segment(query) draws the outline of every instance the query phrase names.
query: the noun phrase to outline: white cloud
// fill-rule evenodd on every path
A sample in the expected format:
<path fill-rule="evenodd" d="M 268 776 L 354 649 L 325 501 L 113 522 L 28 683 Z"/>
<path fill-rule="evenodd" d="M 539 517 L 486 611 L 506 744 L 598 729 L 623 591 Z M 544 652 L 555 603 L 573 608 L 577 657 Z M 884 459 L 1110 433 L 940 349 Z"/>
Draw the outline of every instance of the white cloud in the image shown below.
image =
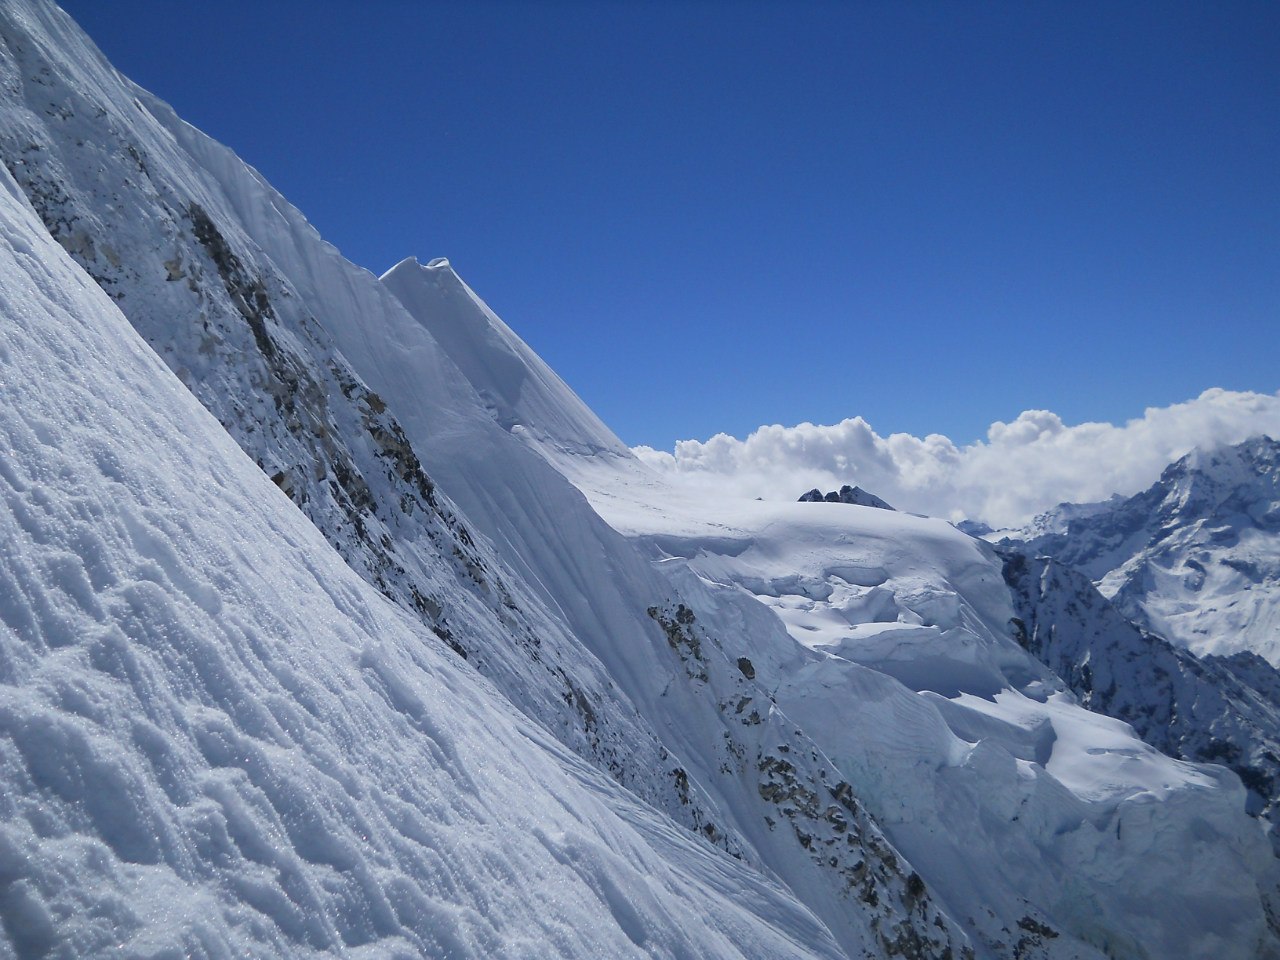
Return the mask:
<path fill-rule="evenodd" d="M 639 446 L 635 451 L 645 462 L 692 485 L 770 499 L 792 499 L 814 486 L 828 491 L 844 483 L 857 484 L 881 496 L 900 509 L 951 518 L 980 518 L 996 526 L 1020 524 L 1040 511 L 1063 501 L 1084 502 L 1103 499 L 1114 493 L 1133 494 L 1155 482 L 1164 466 L 1195 448 L 1237 443 L 1258 433 L 1280 438 L 1280 396 L 1214 388 L 1187 402 L 1146 410 L 1143 416 L 1121 425 L 1102 423 L 1065 424 L 1057 414 L 1041 410 L 1025 411 L 1010 423 L 993 422 L 986 439 L 960 448 L 945 436 L 879 435 L 860 416 L 832 425 L 764 426 L 742 440 L 721 433 L 705 441 L 678 441 L 673 454 Z"/>

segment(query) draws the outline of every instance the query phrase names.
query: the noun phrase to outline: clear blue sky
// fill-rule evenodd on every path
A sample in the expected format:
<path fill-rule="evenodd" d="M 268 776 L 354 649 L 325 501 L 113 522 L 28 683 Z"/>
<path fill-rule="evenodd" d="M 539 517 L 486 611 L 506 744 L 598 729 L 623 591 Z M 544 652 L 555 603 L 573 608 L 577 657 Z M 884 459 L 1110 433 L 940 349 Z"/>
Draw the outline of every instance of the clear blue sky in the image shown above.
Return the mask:
<path fill-rule="evenodd" d="M 460 273 L 628 442 L 667 447 L 676 439 L 805 420 L 828 424 L 861 413 L 881 432 L 943 433 L 964 442 L 1025 408 L 1050 408 L 1069 420 L 1122 420 L 1214 386 L 1275 392 L 1280 386 L 1280 3 L 970 3 L 425 3 L 414 0 L 65 0 L 66 7 L 122 70 L 260 169 L 351 259 L 379 273 L 405 256 L 449 256 Z"/>

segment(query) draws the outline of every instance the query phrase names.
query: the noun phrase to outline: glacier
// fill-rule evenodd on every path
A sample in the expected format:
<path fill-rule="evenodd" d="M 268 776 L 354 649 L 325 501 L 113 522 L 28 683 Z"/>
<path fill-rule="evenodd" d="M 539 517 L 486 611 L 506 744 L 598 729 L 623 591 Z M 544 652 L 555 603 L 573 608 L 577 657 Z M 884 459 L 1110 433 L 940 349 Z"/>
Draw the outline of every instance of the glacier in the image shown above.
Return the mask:
<path fill-rule="evenodd" d="M 1018 642 L 1015 601 L 996 550 L 941 521 L 848 504 L 770 503 L 692 494 L 651 473 L 444 261 L 404 260 L 380 279 L 343 259 L 258 173 L 116 72 L 64 13 L 44 0 L 0 0 L 0 444 L 0 524 L 0 956 L 958 957 L 1251 957 L 1280 955 L 1273 927 L 1277 863 L 1238 776 L 1218 765 L 1177 762 L 1145 743 L 1124 723 L 1085 709 L 1071 685 Z"/>

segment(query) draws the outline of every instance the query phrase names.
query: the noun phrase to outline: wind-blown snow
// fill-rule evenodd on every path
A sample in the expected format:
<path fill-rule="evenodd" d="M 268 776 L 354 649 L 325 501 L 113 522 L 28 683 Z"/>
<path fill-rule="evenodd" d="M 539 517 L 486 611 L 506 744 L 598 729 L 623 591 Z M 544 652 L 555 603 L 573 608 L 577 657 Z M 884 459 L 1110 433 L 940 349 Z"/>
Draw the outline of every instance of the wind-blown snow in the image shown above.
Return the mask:
<path fill-rule="evenodd" d="M 881 436 L 860 416 L 833 425 L 763 426 L 742 440 L 722 433 L 705 441 L 681 440 L 670 453 L 639 446 L 634 452 L 650 466 L 670 476 L 673 483 L 754 498 L 793 499 L 798 491 L 856 483 L 882 496 L 900 509 L 951 519 L 976 519 L 998 526 L 1016 526 L 1058 503 L 1102 500 L 1116 493 L 1132 495 L 1152 483 L 1168 463 L 1199 447 L 1237 443 L 1253 435 L 1280 433 L 1280 393 L 1272 395 L 1213 388 L 1190 401 L 1146 410 L 1143 416 L 1118 425 L 1103 423 L 1065 424 L 1057 414 L 1042 410 L 1024 411 L 1012 423 L 993 422 L 985 440 L 961 445 L 938 433 L 922 438 L 903 433 Z"/>
<path fill-rule="evenodd" d="M 550 414 L 585 434 L 564 448 L 595 452 L 621 444 L 581 442 L 607 430 L 544 367 L 538 391 L 476 390 L 422 322 L 408 314 L 385 284 L 339 257 L 289 204 L 230 152 L 181 122 L 166 105 L 120 78 L 60 12 L 36 0 L 0 2 L 0 38 L 5 44 L 0 156 L 51 236 L 118 304 L 129 322 L 364 581 L 400 606 L 416 641 L 467 659 L 463 674 L 474 665 L 526 716 L 513 750 L 521 753 L 530 737 L 569 748 L 593 766 L 581 776 L 608 779 L 607 793 L 752 885 L 786 882 L 781 915 L 748 890 L 731 893 L 749 925 L 780 926 L 783 943 L 793 939 L 786 913 L 804 899 L 803 939 L 823 950 L 837 940 L 848 954 L 963 955 L 968 942 L 817 749 L 718 648 L 677 590 L 592 512 L 581 494 L 519 439 L 520 423 L 504 419 L 489 398 L 506 396 L 516 412 Z M 625 923 L 652 956 L 736 950 L 719 926 L 662 937 Z M 639 866 L 607 898 L 621 912 L 649 901 L 645 858 L 613 843 Z M 460 910 L 502 910 L 505 902 L 478 881 L 456 887 L 443 899 Z M 539 927 L 527 935 L 538 949 L 597 956 Z M 487 331 L 495 322 L 469 294 L 448 300 Z M 513 811 L 540 796 L 536 787 L 512 791 L 500 800 Z M 374 738 L 356 764 L 378 765 L 378 753 L 400 747 Z M 554 898 L 559 882 L 551 867 L 527 882 Z M 728 712 L 728 696 L 759 703 L 747 720 Z M 744 938 L 767 955 L 774 935 L 765 930 Z M 574 441 L 570 434 L 542 429 L 538 442 Z M 599 921 L 582 913 L 587 938 Z M 690 923 L 671 914 L 673 931 Z M 528 404 L 540 395 L 558 404 Z"/>

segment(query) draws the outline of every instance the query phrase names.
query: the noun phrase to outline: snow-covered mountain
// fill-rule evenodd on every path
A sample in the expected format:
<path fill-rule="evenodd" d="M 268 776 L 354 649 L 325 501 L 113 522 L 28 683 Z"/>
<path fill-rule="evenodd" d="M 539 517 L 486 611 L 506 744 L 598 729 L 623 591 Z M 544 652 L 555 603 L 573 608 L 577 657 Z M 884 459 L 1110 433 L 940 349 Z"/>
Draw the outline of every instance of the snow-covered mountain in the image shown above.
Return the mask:
<path fill-rule="evenodd" d="M 1018 616 L 1018 640 L 1067 682 L 1086 707 L 1130 723 L 1143 739 L 1167 754 L 1191 761 L 1223 763 L 1239 775 L 1249 792 L 1248 810 L 1268 822 L 1273 846 L 1280 850 L 1280 677 L 1280 672 L 1256 654 L 1244 652 L 1225 657 L 1207 655 L 1201 658 L 1134 625 L 1080 573 L 1055 560 L 1009 549 L 1005 554 L 1005 576 L 1012 589 Z"/>
<path fill-rule="evenodd" d="M 1063 504 L 1002 539 L 1006 578 L 1013 589 L 1023 644 L 1065 679 L 1087 707 L 1130 722 L 1143 739 L 1174 757 L 1227 764 L 1250 790 L 1249 811 L 1269 823 L 1273 846 L 1280 847 L 1280 672 L 1260 654 L 1275 658 L 1280 645 L 1275 623 L 1280 597 L 1280 444 L 1261 436 L 1234 446 L 1191 453 L 1169 466 L 1155 485 L 1131 498 L 1115 497 L 1095 504 Z"/>
<path fill-rule="evenodd" d="M 1038 520 L 1031 528 L 1013 534 L 1033 552 L 1050 556 L 1088 575 L 1125 615 L 1147 629 L 1198 654 L 1229 654 L 1249 650 L 1280 666 L 1280 443 L 1261 435 L 1237 445 L 1191 453 L 1169 466 L 1155 484 L 1137 495 L 1085 506 L 1065 504 Z"/>
<path fill-rule="evenodd" d="M 0 954 L 7 957 L 176 956 L 414 956 L 841 955 L 822 925 L 780 887 L 709 848 L 566 751 L 429 633 L 354 574 L 136 335 L 113 304 L 51 240 L 7 174 L 0 174 L 0 309 L 3 319 L 0 490 L 5 548 L 0 557 Z"/>
<path fill-rule="evenodd" d="M 885 957 L 1254 957 L 1280 954 L 1268 917 L 1277 870 L 1237 777 L 1219 766 L 1178 763 L 1078 704 L 1064 682 L 1020 646 L 999 556 L 944 523 L 854 505 L 711 500 L 665 486 L 442 261 L 400 263 L 381 280 L 342 259 L 256 172 L 116 73 L 67 17 L 47 0 L 0 0 L 0 525 L 0 956 Z"/>
<path fill-rule="evenodd" d="M 581 488 L 599 512 L 646 553 L 656 568 L 677 583 L 701 618 L 710 611 L 720 631 L 711 635 L 745 675 L 766 683 L 772 702 L 809 735 L 981 949 L 994 955 L 1093 956 L 1099 948 L 1117 955 L 1215 953 L 1232 940 L 1192 930 L 1215 895 L 1205 866 L 1221 848 L 1222 837 L 1207 844 L 1185 815 L 1222 790 L 1237 813 L 1246 798 L 1236 779 L 1213 768 L 1176 765 L 1141 742 L 1125 726 L 1080 709 L 1062 682 L 1016 643 L 1011 599 L 995 552 L 940 521 L 840 503 L 768 503 L 695 494 L 671 486 L 632 458 L 592 454 L 537 439 L 549 432 L 527 421 L 515 432 Z M 473 295 L 470 304 L 445 294 L 435 268 L 401 264 L 387 280 L 422 322 L 472 328 L 490 323 L 492 315 Z M 469 339 L 494 354 L 468 364 L 474 389 L 482 395 L 498 388 L 484 378 L 526 350 L 503 336 L 477 333 Z M 1240 840 L 1254 869 L 1271 874 L 1262 835 L 1247 829 Z M 1152 842 L 1127 868 L 1126 837 L 1138 821 Z M 735 715 L 751 718 L 759 701 L 728 699 Z M 581 403 L 566 391 L 561 404 Z"/>
<path fill-rule="evenodd" d="M 778 883 L 715 851 L 566 750 L 414 620 L 357 576 L 136 335 L 110 299 L 53 242 L 7 172 L 0 174 L 0 372 L 5 386 L 0 411 L 0 530 L 0 951 L 5 958 L 319 956 L 841 956 L 827 930 Z"/>
<path fill-rule="evenodd" d="M 1234 780 L 1197 781 L 1138 740 L 1123 723 L 1085 714 L 1060 680 L 1018 646 L 1009 592 L 1000 583 L 1001 565 L 984 547 L 943 522 L 838 504 L 716 503 L 686 500 L 648 479 L 619 480 L 616 470 L 578 468 L 577 475 L 603 514 L 645 546 L 656 562 L 730 595 L 745 591 L 773 609 L 790 632 L 791 647 L 775 641 L 771 657 L 758 647 L 762 632 L 741 631 L 742 652 L 781 677 L 773 695 L 788 715 L 804 723 L 918 870 L 996 953 L 1016 946 L 1009 917 L 1033 905 L 1080 940 L 1059 945 L 1069 955 L 1087 955 L 1080 939 L 1121 955 L 1142 943 L 1156 955 L 1194 955 L 1210 947 L 1177 928 L 1166 895 L 1190 880 L 1171 873 L 1200 869 L 1218 841 L 1203 846 L 1194 829 L 1171 810 L 1224 788 L 1245 799 Z M 1118 883 L 1135 827 L 1148 838 L 1128 880 Z M 1182 918 L 1204 915 L 1198 898 L 1212 895 L 1207 887 L 1183 896 Z M 1143 913 L 1161 917 L 1150 929 L 1116 936 Z M 1174 846 L 1197 861 L 1177 867 L 1167 857 Z M 1072 904 L 1062 897 L 1067 889 L 1082 899 Z M 1262 840 L 1244 841 L 1256 855 Z"/>
<path fill-rule="evenodd" d="M 784 876 L 850 953 L 905 948 L 960 953 L 966 938 L 932 905 L 929 893 L 865 815 L 842 807 L 839 777 L 780 716 L 759 729 L 730 718 L 697 688 L 668 689 L 691 681 L 660 620 L 664 609 L 682 617 L 680 595 L 589 510 L 579 494 L 493 419 L 495 393 L 477 395 L 449 355 L 375 277 L 347 263 L 250 169 L 115 73 L 61 12 L 44 3 L 2 5 L 5 71 L 0 153 L 21 194 L 56 240 L 123 310 L 129 321 L 280 489 L 286 492 L 357 572 L 490 680 L 527 716 L 645 802 L 738 860 L 749 875 Z M 776 837 L 765 819 L 800 790 L 814 799 L 802 810 L 787 806 L 796 830 Z M 473 513 L 465 522 L 438 483 L 442 476 Z M 765 762 L 781 746 L 799 758 L 784 769 Z M 573 425 L 584 437 L 605 430 L 593 416 Z M 738 694 L 753 684 L 740 673 L 724 681 Z M 477 894 L 459 895 L 459 907 L 478 908 Z"/>

